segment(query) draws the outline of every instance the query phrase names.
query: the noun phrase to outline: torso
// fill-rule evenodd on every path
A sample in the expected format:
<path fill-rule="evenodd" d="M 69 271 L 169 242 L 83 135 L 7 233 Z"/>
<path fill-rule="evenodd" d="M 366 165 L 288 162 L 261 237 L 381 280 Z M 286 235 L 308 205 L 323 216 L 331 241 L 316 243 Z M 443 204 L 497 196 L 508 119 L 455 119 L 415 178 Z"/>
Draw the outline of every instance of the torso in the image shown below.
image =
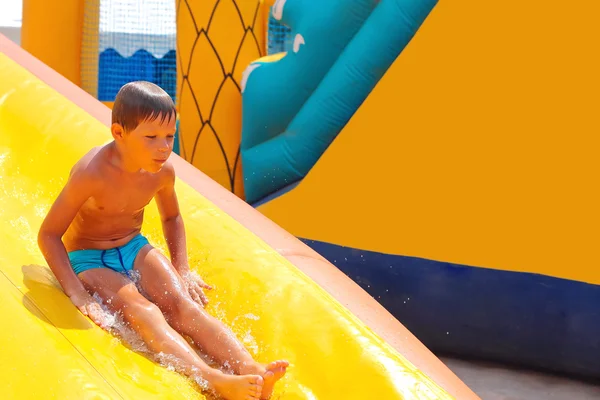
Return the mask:
<path fill-rule="evenodd" d="M 141 231 L 145 207 L 152 199 L 161 186 L 163 179 L 161 172 L 153 173 L 142 171 L 132 173 L 124 172 L 108 162 L 104 149 L 95 149 L 83 158 L 80 162 L 99 178 L 99 184 L 94 185 L 94 189 L 91 196 L 80 209 L 63 237 L 63 242 L 68 252 L 76 250 L 89 249 L 108 249 L 121 246 L 127 243 Z"/>

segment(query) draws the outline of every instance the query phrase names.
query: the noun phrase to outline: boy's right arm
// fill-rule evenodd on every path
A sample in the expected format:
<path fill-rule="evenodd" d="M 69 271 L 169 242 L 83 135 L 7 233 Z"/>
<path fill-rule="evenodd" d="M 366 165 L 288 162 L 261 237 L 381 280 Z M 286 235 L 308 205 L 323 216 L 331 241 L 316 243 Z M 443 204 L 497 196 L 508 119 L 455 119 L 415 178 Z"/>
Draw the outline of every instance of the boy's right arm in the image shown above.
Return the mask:
<path fill-rule="evenodd" d="M 93 180 L 86 176 L 85 171 L 75 171 L 69 178 L 67 183 L 51 207 L 40 228 L 38 235 L 38 244 L 43 255 L 52 271 L 57 278 L 65 293 L 71 300 L 84 314 L 89 316 L 98 325 L 102 326 L 101 320 L 100 307 L 87 292 L 85 288 L 73 270 L 65 247 L 62 241 L 63 236 L 81 207 L 91 195 L 94 185 Z"/>

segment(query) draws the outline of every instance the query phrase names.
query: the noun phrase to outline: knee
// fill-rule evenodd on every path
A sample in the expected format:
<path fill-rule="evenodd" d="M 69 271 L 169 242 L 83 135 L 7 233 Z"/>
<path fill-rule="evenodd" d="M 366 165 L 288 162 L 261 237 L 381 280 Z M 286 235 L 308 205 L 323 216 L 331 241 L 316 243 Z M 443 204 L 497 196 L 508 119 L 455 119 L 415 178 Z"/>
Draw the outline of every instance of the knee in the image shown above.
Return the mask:
<path fill-rule="evenodd" d="M 159 308 L 152 303 L 144 299 L 146 301 L 141 301 L 139 300 L 128 303 L 123 308 L 123 317 L 128 323 L 142 327 L 155 325 L 159 319 L 164 318 Z"/>
<path fill-rule="evenodd" d="M 199 322 L 198 320 L 206 317 L 207 315 L 205 311 L 195 302 L 187 296 L 183 295 L 179 295 L 172 298 L 165 312 L 170 318 L 176 321 L 190 321 Z"/>

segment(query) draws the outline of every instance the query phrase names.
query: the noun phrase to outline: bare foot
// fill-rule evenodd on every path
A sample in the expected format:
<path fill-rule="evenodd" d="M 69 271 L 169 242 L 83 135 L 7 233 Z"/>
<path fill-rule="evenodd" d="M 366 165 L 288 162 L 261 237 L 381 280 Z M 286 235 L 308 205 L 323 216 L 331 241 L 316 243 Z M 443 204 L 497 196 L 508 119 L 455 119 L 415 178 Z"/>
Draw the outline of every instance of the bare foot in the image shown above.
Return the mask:
<path fill-rule="evenodd" d="M 279 380 L 285 375 L 287 367 L 289 366 L 289 362 L 280 360 L 271 363 L 265 366 L 266 371 L 263 376 L 264 382 L 262 389 L 262 393 L 259 399 L 265 400 L 270 398 L 272 394 L 274 387 L 275 383 Z"/>
<path fill-rule="evenodd" d="M 244 375 L 240 376 L 223 374 L 217 374 L 212 376 L 209 382 L 209 386 L 219 395 L 228 400 L 256 400 L 260 399 L 264 380 L 261 376 L 255 375 Z"/>

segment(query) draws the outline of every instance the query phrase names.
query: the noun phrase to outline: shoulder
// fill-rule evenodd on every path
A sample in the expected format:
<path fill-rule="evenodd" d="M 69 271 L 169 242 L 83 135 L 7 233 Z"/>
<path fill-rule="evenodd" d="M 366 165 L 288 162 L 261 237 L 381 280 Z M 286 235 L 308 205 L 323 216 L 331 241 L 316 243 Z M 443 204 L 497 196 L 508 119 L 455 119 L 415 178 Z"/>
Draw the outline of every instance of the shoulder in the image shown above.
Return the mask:
<path fill-rule="evenodd" d="M 102 180 L 101 165 L 102 167 L 102 147 L 94 147 L 72 166 L 69 176 L 70 185 L 92 187 L 98 185 Z"/>
<path fill-rule="evenodd" d="M 172 186 L 174 185 L 176 176 L 175 169 L 171 160 L 167 160 L 163 166 L 159 173 L 160 177 L 161 187 Z"/>

